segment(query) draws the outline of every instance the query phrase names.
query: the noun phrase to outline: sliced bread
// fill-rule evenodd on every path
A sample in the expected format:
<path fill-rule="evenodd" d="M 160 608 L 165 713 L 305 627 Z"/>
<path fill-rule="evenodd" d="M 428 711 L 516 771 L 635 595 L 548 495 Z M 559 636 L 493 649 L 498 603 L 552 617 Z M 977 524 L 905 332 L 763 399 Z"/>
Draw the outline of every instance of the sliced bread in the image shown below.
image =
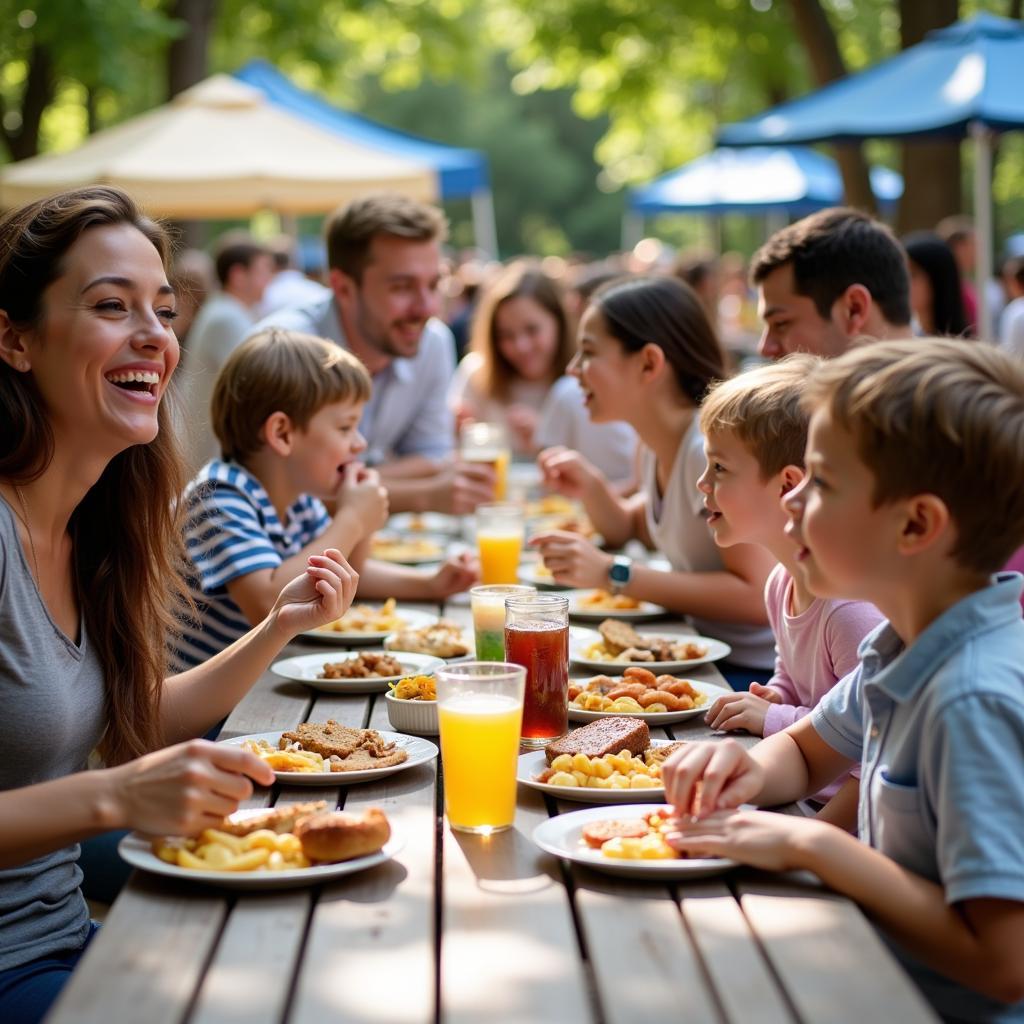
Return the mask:
<path fill-rule="evenodd" d="M 552 742 L 545 747 L 546 760 L 550 764 L 558 755 L 582 753 L 589 757 L 598 757 L 627 750 L 634 755 L 641 755 L 650 745 L 650 735 L 648 725 L 640 719 L 616 716 L 606 719 L 592 722 Z"/>

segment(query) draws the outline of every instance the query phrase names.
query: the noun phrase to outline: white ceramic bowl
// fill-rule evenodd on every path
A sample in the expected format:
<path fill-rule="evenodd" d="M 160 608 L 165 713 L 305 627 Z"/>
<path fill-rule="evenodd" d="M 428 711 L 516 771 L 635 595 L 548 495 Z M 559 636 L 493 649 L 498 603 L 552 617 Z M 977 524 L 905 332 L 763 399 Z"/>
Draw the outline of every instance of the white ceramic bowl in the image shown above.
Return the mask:
<path fill-rule="evenodd" d="M 437 707 L 437 701 L 428 701 L 401 699 L 396 699 L 390 691 L 385 694 L 389 719 L 395 731 L 416 735 L 437 735 L 439 731 Z"/>

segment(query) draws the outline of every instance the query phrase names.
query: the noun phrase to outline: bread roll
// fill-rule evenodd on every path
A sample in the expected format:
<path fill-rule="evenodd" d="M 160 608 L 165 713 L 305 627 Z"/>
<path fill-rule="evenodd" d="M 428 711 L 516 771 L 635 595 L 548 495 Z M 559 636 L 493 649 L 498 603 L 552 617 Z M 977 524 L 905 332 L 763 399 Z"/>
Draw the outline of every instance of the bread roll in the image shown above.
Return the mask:
<path fill-rule="evenodd" d="M 304 853 L 310 860 L 318 862 L 335 862 L 348 860 L 374 853 L 380 850 L 390 838 L 391 832 L 388 820 L 380 809 L 373 807 L 360 816 L 341 811 L 315 814 L 300 820 L 294 828 L 294 833 L 301 841 Z"/>

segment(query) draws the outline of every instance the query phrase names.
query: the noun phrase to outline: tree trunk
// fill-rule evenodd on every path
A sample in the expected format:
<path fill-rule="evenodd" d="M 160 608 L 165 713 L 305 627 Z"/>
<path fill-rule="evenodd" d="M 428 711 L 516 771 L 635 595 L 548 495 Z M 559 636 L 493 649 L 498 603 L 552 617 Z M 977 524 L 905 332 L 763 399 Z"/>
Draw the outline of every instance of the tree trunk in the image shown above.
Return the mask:
<path fill-rule="evenodd" d="M 836 35 L 819 0 L 791 0 L 790 4 L 796 29 L 810 61 L 815 81 L 819 87 L 846 76 L 847 72 L 838 45 Z M 835 154 L 842 176 L 847 203 L 873 213 L 878 212 L 870 183 L 868 168 L 859 142 L 835 144 Z"/>
<path fill-rule="evenodd" d="M 55 78 L 50 54 L 42 44 L 36 43 L 32 46 L 20 113 L 20 125 L 12 132 L 0 125 L 0 132 L 12 159 L 16 161 L 37 155 L 39 151 L 39 132 L 42 115 L 53 99 L 55 90 Z M 5 118 L 8 112 L 5 106 L 0 105 L 0 118 Z"/>
<path fill-rule="evenodd" d="M 959 212 L 962 208 L 960 141 L 942 139 L 912 140 L 903 141 L 901 163 L 905 191 L 900 202 L 897 223 L 899 233 L 922 229 L 931 229 L 945 216 Z M 958 0 L 932 0 L 928 3 L 921 3 L 916 0 L 900 0 L 901 30 L 901 45 L 904 50 L 921 41 L 929 31 L 953 23 L 958 18 Z"/>
<path fill-rule="evenodd" d="M 171 98 L 205 78 L 208 72 L 208 54 L 211 31 L 218 0 L 175 0 L 169 12 L 171 17 L 186 22 L 186 31 L 171 43 L 168 50 L 167 69 L 168 97 Z M 174 222 L 173 228 L 177 244 L 182 248 L 198 248 L 204 245 L 207 234 L 205 222 L 191 219 Z"/>

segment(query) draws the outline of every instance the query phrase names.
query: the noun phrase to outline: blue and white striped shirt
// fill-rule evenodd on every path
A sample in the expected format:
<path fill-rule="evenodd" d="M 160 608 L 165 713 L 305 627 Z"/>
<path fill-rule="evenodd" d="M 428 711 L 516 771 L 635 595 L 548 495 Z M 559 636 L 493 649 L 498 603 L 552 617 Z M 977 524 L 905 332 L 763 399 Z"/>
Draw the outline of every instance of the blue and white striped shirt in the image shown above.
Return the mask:
<path fill-rule="evenodd" d="M 187 583 L 198 610 L 198 618 L 180 622 L 181 633 L 170 646 L 171 672 L 181 672 L 208 659 L 250 630 L 251 625 L 228 593 L 227 582 L 258 570 L 273 569 L 321 535 L 331 520 L 321 500 L 304 494 L 288 509 L 285 525 L 281 523 L 265 489 L 255 477 L 237 463 L 214 460 L 204 466 L 186 488 L 185 499 L 188 511 L 184 537 L 192 568 Z"/>

